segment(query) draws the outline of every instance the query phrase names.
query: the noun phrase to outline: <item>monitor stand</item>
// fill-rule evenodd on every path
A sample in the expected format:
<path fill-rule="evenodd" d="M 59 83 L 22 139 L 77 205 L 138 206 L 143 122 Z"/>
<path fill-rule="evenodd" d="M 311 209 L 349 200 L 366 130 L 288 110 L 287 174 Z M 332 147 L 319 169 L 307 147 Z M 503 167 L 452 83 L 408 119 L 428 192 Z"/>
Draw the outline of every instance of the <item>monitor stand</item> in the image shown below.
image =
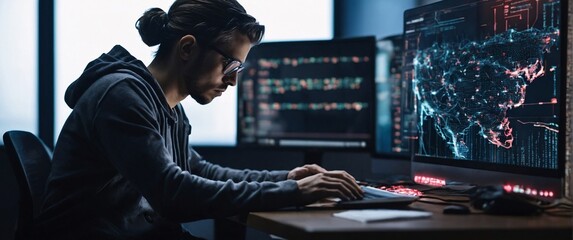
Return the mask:
<path fill-rule="evenodd" d="M 304 164 L 315 164 L 321 166 L 322 166 L 322 157 L 323 159 L 324 152 L 319 150 L 308 150 L 304 152 Z"/>

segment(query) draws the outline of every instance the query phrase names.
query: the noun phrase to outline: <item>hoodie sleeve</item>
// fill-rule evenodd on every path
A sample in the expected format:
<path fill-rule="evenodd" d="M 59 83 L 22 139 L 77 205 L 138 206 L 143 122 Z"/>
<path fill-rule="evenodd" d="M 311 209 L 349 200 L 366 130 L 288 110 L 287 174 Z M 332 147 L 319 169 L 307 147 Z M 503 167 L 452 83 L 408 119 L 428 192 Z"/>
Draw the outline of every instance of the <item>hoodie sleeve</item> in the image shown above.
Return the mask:
<path fill-rule="evenodd" d="M 165 140 L 160 133 L 158 119 L 159 111 L 144 83 L 131 79 L 125 79 L 110 87 L 97 106 L 93 121 L 93 138 L 98 149 L 111 163 L 148 201 L 155 211 L 165 218 L 180 222 L 203 218 L 227 216 L 249 211 L 277 209 L 283 207 L 299 205 L 299 193 L 296 181 L 290 180 L 276 182 L 224 181 L 211 180 L 197 176 L 183 170 L 173 162 L 171 154 L 166 148 Z M 222 180 L 226 176 L 237 175 L 233 179 L 263 179 L 267 177 L 240 174 L 230 170 L 207 164 L 201 169 L 207 175 L 212 175 Z"/>
<path fill-rule="evenodd" d="M 284 171 L 282 170 L 278 171 L 256 170 L 245 169 L 241 170 L 228 168 L 215 164 L 209 162 L 203 159 L 193 148 L 189 147 L 189 160 L 193 174 L 206 178 L 216 180 L 231 180 L 235 182 L 246 181 L 252 181 L 261 182 L 268 181 L 277 182 L 286 180 L 289 171 Z"/>

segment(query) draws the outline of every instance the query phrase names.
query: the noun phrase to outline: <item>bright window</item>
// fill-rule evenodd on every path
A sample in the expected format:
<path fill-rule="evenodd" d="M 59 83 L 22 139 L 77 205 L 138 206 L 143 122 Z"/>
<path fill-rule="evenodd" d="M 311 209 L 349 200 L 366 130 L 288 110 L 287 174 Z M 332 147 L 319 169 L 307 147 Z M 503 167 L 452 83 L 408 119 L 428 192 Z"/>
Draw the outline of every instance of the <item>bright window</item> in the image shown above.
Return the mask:
<path fill-rule="evenodd" d="M 37 21 L 38 4 L 36 0 L 22 0 L 20 1 L 0 1 L 0 21 L 3 25 L 0 29 L 0 41 L 3 47 L 0 56 L 0 94 L 3 98 L 0 102 L 0 135 L 9 130 L 23 130 L 32 132 L 37 134 L 38 122 L 38 84 L 37 57 L 38 47 L 37 38 L 38 26 Z"/>

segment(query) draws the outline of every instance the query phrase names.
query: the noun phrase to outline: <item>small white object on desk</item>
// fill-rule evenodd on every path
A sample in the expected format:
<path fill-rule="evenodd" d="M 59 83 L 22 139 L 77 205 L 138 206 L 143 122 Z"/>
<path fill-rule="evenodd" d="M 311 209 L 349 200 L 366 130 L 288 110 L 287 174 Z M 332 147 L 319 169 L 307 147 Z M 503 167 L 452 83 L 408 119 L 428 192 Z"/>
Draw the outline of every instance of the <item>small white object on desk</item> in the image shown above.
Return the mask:
<path fill-rule="evenodd" d="M 402 219 L 421 218 L 429 217 L 433 214 L 430 212 L 411 210 L 404 210 L 382 209 L 365 209 L 363 210 L 347 210 L 342 212 L 334 213 L 333 216 L 347 219 L 361 222 L 365 223 L 372 222 L 381 221 L 398 219 Z"/>

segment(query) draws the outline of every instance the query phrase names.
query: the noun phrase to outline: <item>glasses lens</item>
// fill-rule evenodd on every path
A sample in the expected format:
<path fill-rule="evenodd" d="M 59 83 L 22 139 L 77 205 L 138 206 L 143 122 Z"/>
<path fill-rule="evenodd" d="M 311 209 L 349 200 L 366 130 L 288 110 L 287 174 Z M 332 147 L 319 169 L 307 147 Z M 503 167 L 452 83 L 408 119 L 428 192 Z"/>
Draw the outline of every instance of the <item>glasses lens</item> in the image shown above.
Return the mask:
<path fill-rule="evenodd" d="M 226 66 L 222 74 L 229 75 L 235 72 L 239 72 L 244 69 L 243 68 L 242 64 L 238 61 L 233 60 Z"/>

